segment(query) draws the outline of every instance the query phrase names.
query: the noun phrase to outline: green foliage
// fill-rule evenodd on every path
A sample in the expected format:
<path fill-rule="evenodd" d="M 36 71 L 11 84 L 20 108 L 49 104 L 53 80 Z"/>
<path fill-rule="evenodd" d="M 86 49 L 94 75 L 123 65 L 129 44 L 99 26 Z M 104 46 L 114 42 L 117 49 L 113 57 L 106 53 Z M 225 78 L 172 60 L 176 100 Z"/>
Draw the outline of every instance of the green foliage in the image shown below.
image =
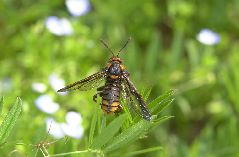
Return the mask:
<path fill-rule="evenodd" d="M 2 110 L 4 101 L 4 98 L 3 95 L 0 101 L 0 116 L 2 114 Z"/>
<path fill-rule="evenodd" d="M 149 107 L 153 109 L 151 110 L 153 114 L 155 113 L 159 113 L 168 105 L 173 101 L 173 97 L 172 99 L 171 97 L 174 91 L 172 90 L 169 91 L 162 95 L 156 98 L 156 99 L 149 103 Z"/>
<path fill-rule="evenodd" d="M 161 147 L 153 147 L 151 148 L 145 149 L 138 151 L 136 151 L 125 154 L 125 156 L 133 156 L 137 155 L 144 154 L 155 151 L 158 151 L 164 149 Z"/>
<path fill-rule="evenodd" d="M 154 115 L 151 121 L 147 121 L 143 119 L 133 123 L 130 119 L 127 119 L 126 113 L 122 114 L 116 118 L 115 118 L 106 126 L 106 118 L 104 115 L 97 119 L 97 109 L 96 112 L 93 116 L 89 136 L 89 145 L 88 149 L 82 151 L 78 151 L 68 152 L 67 155 L 74 154 L 91 153 L 95 153 L 102 156 L 116 152 L 124 147 L 126 147 L 137 140 L 145 136 L 151 129 L 160 124 L 164 121 L 172 117 L 173 116 L 158 116 Z M 134 156 L 132 155 L 142 154 L 154 151 L 162 150 L 162 147 L 156 146 L 158 147 L 154 147 L 128 153 L 125 153 L 121 156 Z M 161 102 L 162 102 L 172 96 L 172 91 L 170 91 L 165 94 L 161 96 L 161 99 L 156 99 L 152 101 L 156 106 L 161 106 Z M 99 134 L 95 131 L 96 127 L 97 121 L 102 121 L 104 127 L 100 128 Z M 169 100 L 164 107 L 160 107 L 157 114 L 162 111 L 165 106 L 169 105 Z M 59 154 L 55 154 L 54 156 L 66 155 L 64 152 Z M 150 88 L 146 93 L 146 96 L 148 96 L 151 90 Z M 131 125 L 126 125 L 127 120 Z"/>
<path fill-rule="evenodd" d="M 12 107 L 9 112 L 3 120 L 3 121 L 0 126 L 0 142 L 1 144 L 5 143 L 12 130 L 16 123 L 22 110 L 22 102 L 20 98 L 18 97 L 15 103 Z M 3 104 L 3 96 L 0 103 L 1 107 Z"/>
<path fill-rule="evenodd" d="M 238 29 L 239 1 L 198 1 L 173 0 L 167 1 L 147 0 L 122 0 L 118 1 L 112 0 L 101 1 L 95 0 L 90 0 L 91 11 L 79 17 L 72 16 L 67 9 L 66 1 L 31 1 L 27 0 L 9 1 L 0 1 L 0 26 L 1 30 L 0 41 L 0 96 L 5 95 L 0 100 L 0 121 L 2 125 L 12 110 L 11 99 L 20 96 L 24 101 L 21 117 L 14 123 L 14 129 L 10 132 L 13 122 L 18 118 L 11 115 L 9 124 L 1 128 L 2 143 L 8 142 L 0 147 L 1 156 L 34 156 L 36 151 L 29 145 L 41 142 L 46 134 L 46 118 L 53 118 L 56 122 L 65 123 L 65 117 L 67 112 L 72 110 L 80 113 L 82 117 L 83 136 L 79 139 L 70 138 L 66 144 L 60 141 L 50 145 L 47 150 L 50 155 L 63 153 L 67 156 L 127 156 L 168 157 L 199 157 L 238 156 L 238 130 L 239 101 L 238 97 L 239 89 L 239 59 L 238 55 L 239 43 L 237 39 Z M 102 69 L 112 55 L 100 44 L 99 39 L 103 39 L 107 41 L 112 49 L 117 52 L 130 35 L 133 39 L 120 54 L 132 81 L 141 93 L 155 118 L 152 122 L 146 123 L 141 117 L 132 115 L 124 102 L 121 102 L 125 112 L 123 116 L 104 116 L 99 106 L 100 98 L 96 105 L 92 100 L 92 96 L 97 91 L 73 92 L 63 96 L 57 94 L 52 85 L 50 77 L 54 73 L 67 83 L 79 80 Z M 50 16 L 55 16 L 68 20 L 72 26 L 73 35 L 60 36 L 53 34 L 46 26 L 46 18 Z M 43 113 L 35 104 L 36 99 L 42 95 L 48 95 L 60 106 L 59 110 L 53 114 Z M 206 45 L 198 40 L 198 33 L 206 27 L 220 35 L 220 42 L 213 45 Z M 45 86 L 43 91 L 36 91 L 33 87 L 33 83 L 41 83 Z M 167 115 L 172 115 L 176 117 L 165 123 L 157 125 L 171 117 Z M 19 98 L 13 106 L 20 102 Z M 15 145 L 19 142 L 25 145 Z M 50 135 L 48 139 L 54 141 Z M 174 88 L 176 91 L 167 91 Z M 38 151 L 38 156 L 43 155 Z"/>
<path fill-rule="evenodd" d="M 116 150 L 126 146 L 136 140 L 143 135 L 147 131 L 154 126 L 155 126 L 160 123 L 164 120 L 169 118 L 171 117 L 164 117 L 160 119 L 152 119 L 156 122 L 150 122 L 143 120 L 133 125 L 129 128 L 116 137 L 114 139 L 111 144 L 108 145 L 105 149 L 106 152 Z"/>
<path fill-rule="evenodd" d="M 93 141 L 94 135 L 96 128 L 97 120 L 98 112 L 97 111 L 99 110 L 96 109 L 94 114 L 93 115 L 93 116 L 90 129 L 89 134 L 89 145 L 91 145 Z"/>
<path fill-rule="evenodd" d="M 94 138 L 92 146 L 89 146 L 94 149 L 99 149 L 110 140 L 113 138 L 116 133 L 117 133 L 124 122 L 125 118 L 126 120 L 126 115 L 122 114 L 124 115 L 122 115 L 118 117 L 114 120 L 107 126 L 101 130 L 101 134 L 100 134 L 96 137 Z"/>

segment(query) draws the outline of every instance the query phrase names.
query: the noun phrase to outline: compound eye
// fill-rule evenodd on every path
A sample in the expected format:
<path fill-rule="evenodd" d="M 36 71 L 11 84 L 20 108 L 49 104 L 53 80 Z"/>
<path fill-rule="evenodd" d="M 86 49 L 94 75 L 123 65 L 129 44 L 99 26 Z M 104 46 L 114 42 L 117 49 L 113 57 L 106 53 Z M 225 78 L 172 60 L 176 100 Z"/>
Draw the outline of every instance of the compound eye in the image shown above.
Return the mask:
<path fill-rule="evenodd" d="M 110 72 L 113 74 L 118 75 L 120 73 L 120 69 L 116 67 L 112 67 Z"/>
<path fill-rule="evenodd" d="M 112 65 L 109 70 L 110 74 L 115 75 L 120 75 L 120 72 L 121 70 L 118 64 L 112 64 Z"/>

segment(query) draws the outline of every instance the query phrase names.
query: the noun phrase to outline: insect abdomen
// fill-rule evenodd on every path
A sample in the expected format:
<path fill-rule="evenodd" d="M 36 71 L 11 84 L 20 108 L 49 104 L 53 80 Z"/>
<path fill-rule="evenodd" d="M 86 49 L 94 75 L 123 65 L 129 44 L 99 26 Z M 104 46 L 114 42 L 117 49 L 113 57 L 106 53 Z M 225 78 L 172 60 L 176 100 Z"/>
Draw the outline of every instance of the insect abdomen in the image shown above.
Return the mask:
<path fill-rule="evenodd" d="M 101 105 L 101 109 L 106 113 L 108 114 L 116 112 L 116 111 L 119 107 L 120 103 L 119 105 L 119 102 L 114 102 L 111 104 L 110 104 L 105 100 L 103 100 Z"/>
<path fill-rule="evenodd" d="M 101 107 L 104 112 L 108 114 L 116 112 L 116 111 L 119 107 L 120 105 L 120 101 L 119 103 L 120 99 L 119 100 L 120 96 L 120 91 L 118 87 L 111 84 L 108 84 L 110 85 L 106 86 L 102 93 L 102 102 Z"/>

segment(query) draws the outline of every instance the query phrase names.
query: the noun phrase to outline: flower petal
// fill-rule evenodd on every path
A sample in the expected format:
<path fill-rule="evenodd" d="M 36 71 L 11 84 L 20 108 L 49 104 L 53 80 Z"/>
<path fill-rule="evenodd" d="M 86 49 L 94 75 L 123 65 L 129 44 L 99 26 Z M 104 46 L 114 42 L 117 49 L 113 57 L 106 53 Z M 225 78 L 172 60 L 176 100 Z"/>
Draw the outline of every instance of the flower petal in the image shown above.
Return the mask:
<path fill-rule="evenodd" d="M 83 131 L 84 133 L 83 127 L 80 125 L 69 125 L 65 123 L 63 123 L 62 125 L 61 123 L 61 127 L 64 133 L 69 136 L 75 138 L 79 139 L 80 138 L 83 136 Z"/>
<path fill-rule="evenodd" d="M 63 138 L 65 135 L 62 129 L 61 128 L 61 124 L 56 122 L 53 118 L 46 118 L 46 128 L 48 132 L 49 130 L 49 134 L 58 139 L 61 138 Z"/>
<path fill-rule="evenodd" d="M 220 42 L 220 36 L 216 33 L 208 29 L 204 29 L 202 30 L 201 30 L 197 36 L 197 40 L 203 44 L 208 45 L 214 45 Z"/>
<path fill-rule="evenodd" d="M 49 76 L 49 80 L 50 84 L 55 91 L 56 91 L 64 87 L 65 85 L 65 81 L 64 80 L 59 78 L 56 74 L 52 74 Z M 67 92 L 66 92 L 62 92 L 58 94 L 63 95 L 67 94 Z"/>
<path fill-rule="evenodd" d="M 11 90 L 12 86 L 12 82 L 10 78 L 5 78 L 1 80 L 0 81 L 0 93 L 3 92 L 9 92 Z"/>
<path fill-rule="evenodd" d="M 88 0 L 66 0 L 66 3 L 65 1 L 68 10 L 72 16 L 81 16 L 89 12 L 90 8 L 90 4 Z"/>
<path fill-rule="evenodd" d="M 79 125 L 82 121 L 82 118 L 80 114 L 76 112 L 70 111 L 71 112 L 67 112 L 66 117 L 65 116 L 67 124 L 77 126 L 75 125 Z"/>
<path fill-rule="evenodd" d="M 55 113 L 59 108 L 59 104 L 56 103 L 52 101 L 52 98 L 48 95 L 44 94 L 46 95 L 42 95 L 38 97 L 35 101 L 35 105 L 39 108 L 38 109 L 46 113 L 51 114 Z"/>
<path fill-rule="evenodd" d="M 45 24 L 48 30 L 52 33 L 58 36 L 70 35 L 74 32 L 73 31 L 71 24 L 68 19 L 62 18 L 62 19 L 55 16 L 50 16 L 45 20 Z"/>
<path fill-rule="evenodd" d="M 47 87 L 46 86 L 45 84 L 37 82 L 33 82 L 35 83 L 32 83 L 32 87 L 33 91 L 39 92 L 40 93 L 44 93 L 45 92 Z"/>

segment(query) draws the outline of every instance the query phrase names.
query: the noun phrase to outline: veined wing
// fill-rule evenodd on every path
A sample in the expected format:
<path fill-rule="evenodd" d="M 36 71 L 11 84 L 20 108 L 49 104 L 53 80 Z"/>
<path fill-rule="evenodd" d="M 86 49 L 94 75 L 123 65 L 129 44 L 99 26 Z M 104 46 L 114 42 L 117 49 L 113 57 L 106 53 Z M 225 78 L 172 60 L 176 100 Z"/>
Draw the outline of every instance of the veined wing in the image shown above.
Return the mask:
<path fill-rule="evenodd" d="M 125 94 L 124 93 L 123 97 L 127 102 L 127 103 L 132 110 L 133 110 L 142 117 L 146 120 L 150 121 L 151 119 L 151 114 L 148 109 L 146 104 L 142 97 L 138 92 L 133 83 L 130 81 L 128 76 L 124 75 L 123 78 L 122 87 L 123 85 L 123 91 Z"/>
<path fill-rule="evenodd" d="M 104 70 L 101 71 L 89 76 L 86 78 L 74 83 L 70 84 L 63 88 L 57 91 L 57 92 L 61 92 L 70 91 L 78 89 L 78 90 L 83 91 L 89 90 L 99 86 L 102 82 L 103 81 L 104 81 L 107 75 L 106 72 L 105 68 Z"/>

